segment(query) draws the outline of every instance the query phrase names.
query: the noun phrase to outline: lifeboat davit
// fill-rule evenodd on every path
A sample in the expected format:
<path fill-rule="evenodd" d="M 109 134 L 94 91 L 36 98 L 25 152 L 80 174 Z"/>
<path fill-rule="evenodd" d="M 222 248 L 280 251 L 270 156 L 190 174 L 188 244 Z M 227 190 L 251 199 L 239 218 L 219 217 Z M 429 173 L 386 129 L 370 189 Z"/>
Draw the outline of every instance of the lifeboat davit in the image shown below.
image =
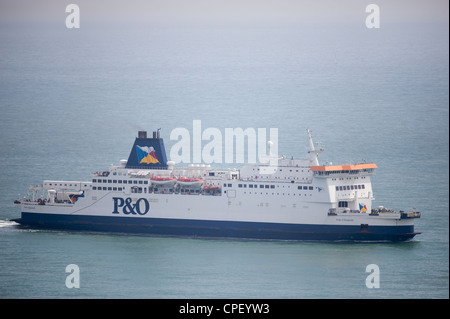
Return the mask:
<path fill-rule="evenodd" d="M 202 185 L 204 181 L 203 179 L 191 178 L 182 177 L 178 179 L 177 178 L 177 183 L 181 186 L 200 186 Z"/>
<path fill-rule="evenodd" d="M 174 185 L 176 181 L 176 179 L 175 178 L 163 177 L 155 176 L 150 179 L 152 184 L 154 185 L 163 186 L 161 185 L 167 186 Z"/>

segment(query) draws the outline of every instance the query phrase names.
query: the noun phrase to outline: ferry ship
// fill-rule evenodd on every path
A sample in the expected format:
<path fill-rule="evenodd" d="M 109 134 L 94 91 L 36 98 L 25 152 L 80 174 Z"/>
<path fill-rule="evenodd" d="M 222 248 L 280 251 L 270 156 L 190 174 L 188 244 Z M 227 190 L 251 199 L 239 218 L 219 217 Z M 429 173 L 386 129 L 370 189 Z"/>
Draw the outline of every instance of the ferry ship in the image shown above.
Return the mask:
<path fill-rule="evenodd" d="M 72 181 L 44 180 L 42 185 L 30 187 L 26 196 L 15 201 L 16 205 L 21 207 L 21 218 L 14 220 L 23 225 L 42 228 L 179 236 L 237 238 L 280 240 L 375 241 L 402 241 L 410 239 L 420 233 L 414 231 L 414 220 L 421 217 L 418 211 L 396 211 L 382 207 L 372 208 L 374 197 L 371 180 L 377 165 L 373 163 L 363 163 L 347 165 L 319 165 L 318 155 L 323 149 L 322 145 L 313 143 L 311 131 L 307 129 L 309 149 L 306 159 L 291 159 L 277 156 L 275 166 L 272 161 L 245 164 L 239 169 L 212 169 L 210 165 L 200 164 L 190 164 L 185 167 L 175 167 L 175 162 L 167 160 L 164 144 L 158 129 L 149 139 L 146 131 L 139 131 L 127 160 L 121 160 L 119 165 L 111 165 L 107 170 L 94 173 L 89 181 Z"/>

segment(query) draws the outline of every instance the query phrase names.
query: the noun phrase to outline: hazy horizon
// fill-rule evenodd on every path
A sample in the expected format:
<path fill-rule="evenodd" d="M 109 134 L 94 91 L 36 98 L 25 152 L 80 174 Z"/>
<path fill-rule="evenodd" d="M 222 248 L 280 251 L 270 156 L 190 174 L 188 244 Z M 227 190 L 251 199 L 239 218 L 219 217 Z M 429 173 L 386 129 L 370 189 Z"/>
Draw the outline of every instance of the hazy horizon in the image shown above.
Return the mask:
<path fill-rule="evenodd" d="M 63 2 L 55 0 L 26 1 L 22 0 L 0 0 L 0 22 L 12 24 L 61 24 L 64 28 L 64 22 L 67 15 L 65 9 L 68 4 L 75 3 L 80 7 L 81 25 L 104 24 L 111 27 L 123 24 L 131 25 L 198 26 L 208 27 L 221 26 L 293 26 L 310 25 L 314 26 L 323 25 L 346 25 L 359 24 L 364 28 L 364 21 L 368 14 L 365 10 L 366 6 L 372 3 L 377 4 L 380 8 L 382 27 L 394 24 L 415 25 L 448 23 L 448 15 L 449 5 L 448 1 L 439 0 L 427 1 L 388 1 L 384 0 L 372 1 L 360 1 L 356 0 L 336 1 L 324 0 L 320 1 L 270 0 L 248 0 L 244 1 L 230 0 L 193 0 L 189 1 L 175 0 L 155 0 L 107 1 L 103 0 L 95 1 L 80 0 Z"/>

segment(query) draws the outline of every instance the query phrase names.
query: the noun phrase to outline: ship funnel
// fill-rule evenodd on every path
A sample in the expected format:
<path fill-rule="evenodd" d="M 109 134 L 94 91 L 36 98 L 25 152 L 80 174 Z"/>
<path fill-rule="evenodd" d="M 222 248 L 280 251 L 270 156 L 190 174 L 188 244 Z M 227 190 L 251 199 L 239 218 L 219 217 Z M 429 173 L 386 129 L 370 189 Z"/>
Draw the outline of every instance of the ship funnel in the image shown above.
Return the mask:
<path fill-rule="evenodd" d="M 147 138 L 147 132 L 145 131 L 138 131 L 138 138 Z"/>
<path fill-rule="evenodd" d="M 161 139 L 160 135 L 160 131 L 161 129 L 160 127 L 157 131 L 153 131 L 153 139 Z"/>
<path fill-rule="evenodd" d="M 153 138 L 147 138 L 147 131 L 139 131 L 138 135 L 132 148 L 128 159 L 125 166 L 127 168 L 152 169 L 167 169 L 167 159 L 164 145 L 163 140 L 160 136 L 159 132 L 160 128 L 158 131 L 153 131 Z"/>

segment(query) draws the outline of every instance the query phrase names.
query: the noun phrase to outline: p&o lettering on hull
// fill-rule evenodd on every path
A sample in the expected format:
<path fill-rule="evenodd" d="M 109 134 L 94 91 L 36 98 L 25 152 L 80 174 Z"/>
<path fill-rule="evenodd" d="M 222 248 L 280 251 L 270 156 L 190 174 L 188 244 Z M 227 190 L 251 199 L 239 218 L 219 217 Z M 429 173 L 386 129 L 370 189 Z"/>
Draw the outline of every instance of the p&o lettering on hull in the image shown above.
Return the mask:
<path fill-rule="evenodd" d="M 112 214 L 118 214 L 122 213 L 126 215 L 143 215 L 147 214 L 150 208 L 150 205 L 148 200 L 144 198 L 138 198 L 134 204 L 132 198 L 113 197 L 114 209 Z"/>

